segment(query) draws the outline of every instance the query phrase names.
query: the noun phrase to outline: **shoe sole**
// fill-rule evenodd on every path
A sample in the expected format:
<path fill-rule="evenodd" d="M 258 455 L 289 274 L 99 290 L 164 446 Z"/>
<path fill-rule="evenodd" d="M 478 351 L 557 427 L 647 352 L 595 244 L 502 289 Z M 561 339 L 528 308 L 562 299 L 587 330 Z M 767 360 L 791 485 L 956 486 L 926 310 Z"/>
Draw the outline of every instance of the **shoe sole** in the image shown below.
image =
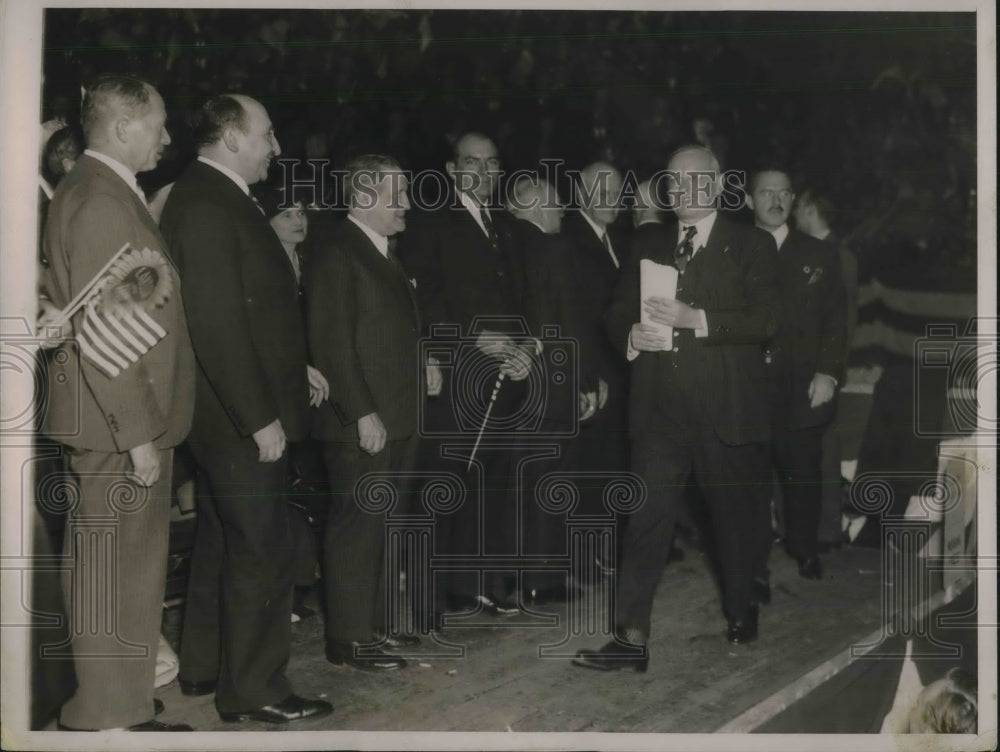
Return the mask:
<path fill-rule="evenodd" d="M 332 660 L 328 658 L 327 662 L 335 666 L 346 666 L 371 673 L 376 673 L 399 670 L 406 667 L 406 663 L 395 664 L 388 666 L 373 667 L 360 665 L 341 660 Z"/>
<path fill-rule="evenodd" d="M 602 662 L 592 662 L 574 658 L 571 664 L 581 667 L 604 672 L 609 672 L 619 670 L 626 670 L 630 669 L 638 673 L 646 673 L 648 669 L 648 664 L 612 665 Z"/>
<path fill-rule="evenodd" d="M 283 719 L 272 719 L 254 718 L 252 714 L 240 713 L 220 713 L 219 716 L 222 721 L 228 723 L 240 723 L 248 721 L 254 721 L 281 725 L 301 720 L 312 718 L 319 718 L 331 714 L 333 709 L 329 709 L 303 715 L 295 718 Z"/>

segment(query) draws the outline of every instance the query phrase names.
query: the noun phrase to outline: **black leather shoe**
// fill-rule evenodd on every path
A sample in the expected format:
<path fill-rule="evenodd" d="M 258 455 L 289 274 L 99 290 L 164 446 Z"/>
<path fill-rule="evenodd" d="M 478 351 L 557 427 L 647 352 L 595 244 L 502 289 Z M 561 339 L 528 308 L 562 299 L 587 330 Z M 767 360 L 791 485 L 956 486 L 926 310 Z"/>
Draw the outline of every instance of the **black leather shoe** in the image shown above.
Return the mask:
<path fill-rule="evenodd" d="M 416 647 L 422 643 L 418 636 L 409 634 L 385 635 L 376 633 L 373 637 L 373 640 L 381 644 L 379 645 L 387 650 L 398 650 Z"/>
<path fill-rule="evenodd" d="M 821 562 L 817 556 L 813 556 L 799 560 L 799 575 L 806 579 L 817 580 L 822 579 L 823 573 Z"/>
<path fill-rule="evenodd" d="M 362 643 L 355 641 L 350 642 L 328 641 L 326 647 L 326 660 L 335 665 L 348 665 L 363 671 L 378 672 L 396 670 L 406 667 L 407 663 L 405 659 L 395 656 L 375 647 L 363 647 Z"/>
<path fill-rule="evenodd" d="M 758 636 L 758 617 L 759 613 L 757 605 L 752 605 L 743 617 L 739 619 L 729 621 L 727 627 L 727 640 L 732 644 L 745 644 L 756 640 Z"/>
<path fill-rule="evenodd" d="M 751 595 L 751 602 L 758 605 L 768 605 L 771 601 L 771 586 L 768 579 L 755 577 L 752 582 Z"/>
<path fill-rule="evenodd" d="M 220 717 L 224 722 L 231 723 L 240 722 L 249 720 L 270 723 L 281 724 L 309 718 L 316 718 L 324 716 L 332 712 L 333 707 L 330 703 L 320 700 L 309 700 L 293 694 L 281 702 L 249 711 L 232 713 L 219 713 Z"/>
<path fill-rule="evenodd" d="M 518 605 L 507 600 L 501 600 L 491 595 L 481 595 L 476 597 L 476 600 L 484 612 L 488 613 L 494 616 L 504 617 L 516 615 L 521 612 Z"/>
<path fill-rule="evenodd" d="M 196 681 L 177 678 L 182 694 L 186 696 L 202 696 L 214 693 L 217 687 L 217 680 L 208 680 Z"/>
<path fill-rule="evenodd" d="M 574 665 L 601 671 L 609 671 L 623 669 L 631 669 L 637 672 L 644 673 L 648 668 L 648 651 L 645 645 L 637 645 L 629 643 L 617 642 L 613 640 L 607 643 L 597 650 L 582 649 L 578 651 L 572 661 Z"/>

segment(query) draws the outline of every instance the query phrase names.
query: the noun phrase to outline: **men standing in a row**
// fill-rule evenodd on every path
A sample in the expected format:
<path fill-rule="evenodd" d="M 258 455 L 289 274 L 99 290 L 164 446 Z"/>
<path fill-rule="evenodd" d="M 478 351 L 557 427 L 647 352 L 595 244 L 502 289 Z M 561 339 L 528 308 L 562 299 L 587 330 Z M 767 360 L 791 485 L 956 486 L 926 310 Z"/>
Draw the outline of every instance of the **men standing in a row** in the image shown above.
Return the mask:
<path fill-rule="evenodd" d="M 328 661 L 375 672 L 406 667 L 405 659 L 386 653 L 373 642 L 395 646 L 416 644 L 420 639 L 389 630 L 387 599 L 398 591 L 397 572 L 387 572 L 384 565 L 387 510 L 398 515 L 408 509 L 375 510 L 356 485 L 368 473 L 384 474 L 397 488 L 399 505 L 408 505 L 409 485 L 417 461 L 419 408 L 423 385 L 419 370 L 420 319 L 413 289 L 390 244 L 390 238 L 405 229 L 409 204 L 406 178 L 394 158 L 364 154 L 347 165 L 346 196 L 348 215 L 324 246 L 315 249 L 305 274 L 310 351 L 318 368 L 329 377 L 331 397 L 315 414 L 313 435 L 324 442 L 323 454 L 332 494 L 323 547 L 326 618 L 326 653 Z"/>
<path fill-rule="evenodd" d="M 688 480 L 692 475 L 709 506 L 722 570 L 723 599 L 728 641 L 741 644 L 757 637 L 758 613 L 750 598 L 758 535 L 764 534 L 768 523 L 766 503 L 757 487 L 765 475 L 771 421 L 766 402 L 767 376 L 762 347 L 774 334 L 777 323 L 777 262 L 772 238 L 758 229 L 741 227 L 720 216 L 715 207 L 723 183 L 716 157 L 703 147 L 689 146 L 675 152 L 667 165 L 680 182 L 673 196 L 678 225 L 671 229 L 672 245 L 645 256 L 656 263 L 674 265 L 679 273 L 675 300 L 655 295 L 640 301 L 640 255 L 634 254 L 619 284 L 607 316 L 608 334 L 632 363 L 630 405 L 630 434 L 633 440 L 632 469 L 647 483 L 646 503 L 633 514 L 626 532 L 618 580 L 615 638 L 598 650 L 580 650 L 574 663 L 598 670 L 629 668 L 644 672 L 648 664 L 646 641 L 650 632 L 653 597 L 669 555 L 678 508 L 683 501 Z M 638 321 L 642 309 L 653 322 L 674 328 L 670 343 L 654 326 Z"/>
<path fill-rule="evenodd" d="M 216 706 L 222 720 L 282 723 L 330 713 L 331 704 L 294 695 L 285 673 L 289 658 L 292 578 L 289 512 L 286 500 L 286 442 L 303 439 L 307 431 L 309 400 L 305 335 L 293 266 L 260 208 L 249 195 L 249 185 L 265 178 L 270 161 L 281 152 L 268 115 L 261 103 L 242 95 L 221 95 L 208 100 L 198 113 L 194 129 L 199 155 L 176 182 L 164 207 L 161 226 L 177 257 L 186 293 L 186 310 L 197 360 L 196 413 L 189 443 L 208 480 L 209 494 L 200 499 L 181 651 L 181 689 L 189 696 L 216 692 Z"/>
<path fill-rule="evenodd" d="M 774 422 L 773 459 L 781 485 L 787 550 L 798 562 L 801 577 L 820 580 L 823 571 L 818 555 L 818 532 L 821 504 L 821 445 L 823 433 L 835 411 L 838 380 L 842 378 L 847 320 L 839 257 L 834 247 L 787 226 L 794 196 L 788 174 L 775 168 L 754 173 L 749 184 L 747 203 L 754 213 L 756 226 L 772 234 L 778 247 L 781 316 L 777 334 L 767 347 L 772 381 L 771 402 Z M 761 556 L 760 568 L 755 573 L 755 588 L 762 603 L 770 599 L 765 556 Z M 769 553 L 772 536 L 765 536 L 761 543 Z"/>
<path fill-rule="evenodd" d="M 463 442 L 473 438 L 499 373 L 504 375 L 483 440 L 488 442 L 500 422 L 516 414 L 524 398 L 530 362 L 524 351 L 527 338 L 521 315 L 518 265 L 508 246 L 506 224 L 512 220 L 493 204 L 500 164 L 496 145 L 483 134 L 472 132 L 460 137 L 445 168 L 452 182 L 447 203 L 442 209 L 414 218 L 400 246 L 400 257 L 414 281 L 422 315 L 428 326 L 449 325 L 457 328 L 455 341 L 473 344 L 456 350 L 459 361 L 452 366 L 451 373 L 477 374 L 482 378 L 457 381 L 446 378 L 439 398 L 428 404 L 425 428 L 444 434 L 461 435 Z M 516 546 L 516 520 L 513 510 L 510 452 L 481 449 L 477 457 L 484 477 L 481 499 L 472 494 L 461 509 L 438 519 L 437 536 L 439 552 L 453 555 L 512 555 Z M 479 572 L 457 571 L 448 573 L 447 583 L 435 583 L 435 619 L 449 607 L 472 608 L 500 616 L 515 615 L 519 610 L 504 573 L 487 569 Z M 449 460 L 441 456 L 441 443 L 430 440 L 428 466 L 448 471 L 465 467 L 465 460 Z M 475 319 L 480 316 L 503 317 L 474 328 Z"/>
<path fill-rule="evenodd" d="M 72 318 L 76 340 L 63 345 L 49 363 L 48 410 L 43 431 L 69 447 L 69 463 L 79 486 L 79 504 L 68 523 L 64 549 L 75 562 L 65 584 L 78 688 L 61 710 L 60 728 L 83 730 L 126 728 L 137 731 L 191 731 L 189 725 L 160 723 L 154 719 L 154 681 L 167 562 L 173 448 L 188 435 L 193 413 L 194 358 L 185 321 L 177 270 L 136 182 L 136 173 L 154 169 L 169 141 L 163 100 L 150 84 L 123 75 L 98 78 L 85 94 L 81 116 L 87 150 L 56 190 L 47 218 L 45 254 L 50 263 L 44 285 L 55 307 L 63 310 L 126 242 L 133 248 L 122 260 L 129 268 L 110 279 L 95 306 L 87 305 Z M 142 331 L 158 341 L 149 348 L 113 333 L 128 330 L 137 319 L 145 323 Z M 111 551 L 101 547 L 107 537 L 88 532 L 88 528 L 107 526 L 113 519 Z M 132 354 L 128 362 L 116 343 Z"/>

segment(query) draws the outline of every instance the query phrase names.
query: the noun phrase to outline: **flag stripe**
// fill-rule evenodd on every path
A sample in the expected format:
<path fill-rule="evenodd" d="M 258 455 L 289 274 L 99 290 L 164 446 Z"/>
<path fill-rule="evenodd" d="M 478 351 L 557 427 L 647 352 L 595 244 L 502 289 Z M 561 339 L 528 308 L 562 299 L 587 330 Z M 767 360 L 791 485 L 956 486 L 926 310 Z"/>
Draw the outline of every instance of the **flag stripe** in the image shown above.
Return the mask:
<path fill-rule="evenodd" d="M 112 378 L 116 376 L 120 373 L 120 369 L 102 357 L 99 352 L 93 348 L 85 335 L 81 333 L 77 338 L 78 345 L 86 358 L 94 363 L 99 368 Z"/>
<path fill-rule="evenodd" d="M 150 342 L 150 346 L 154 345 L 167 334 L 166 330 L 161 327 L 144 309 L 140 307 L 137 312 L 140 320 L 152 331 L 155 336 L 154 340 Z"/>
<path fill-rule="evenodd" d="M 109 322 L 131 346 L 131 352 L 136 353 L 131 359 L 133 363 L 139 358 L 137 357 L 146 351 L 149 347 L 138 340 L 133 332 L 126 328 L 125 324 L 130 324 L 135 328 L 135 322 L 131 314 L 122 319 L 112 314 L 103 317 L 105 321 Z"/>
<path fill-rule="evenodd" d="M 131 362 L 136 362 L 138 356 L 134 353 L 112 332 L 104 318 L 95 311 L 91 315 L 90 319 L 96 330 L 100 333 L 103 344 L 120 352 L 130 362 L 123 365 L 126 369 Z"/>
<path fill-rule="evenodd" d="M 102 356 L 112 361 L 119 367 L 123 369 L 128 367 L 128 363 L 110 346 L 106 339 L 99 331 L 100 327 L 96 320 L 96 316 L 92 314 L 93 309 L 91 308 L 85 312 L 83 319 L 83 332 L 88 338 L 93 349 L 101 353 Z"/>

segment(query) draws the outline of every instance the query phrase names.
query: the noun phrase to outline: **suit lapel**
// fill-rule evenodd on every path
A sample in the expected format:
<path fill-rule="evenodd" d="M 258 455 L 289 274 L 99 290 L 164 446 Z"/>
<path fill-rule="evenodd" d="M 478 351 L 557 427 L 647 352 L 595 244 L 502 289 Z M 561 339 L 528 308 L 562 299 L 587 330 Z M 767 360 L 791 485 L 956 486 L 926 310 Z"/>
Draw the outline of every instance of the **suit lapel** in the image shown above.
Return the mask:
<path fill-rule="evenodd" d="M 385 279 L 391 285 L 395 285 L 397 292 L 405 289 L 406 300 L 416 316 L 418 311 L 415 294 L 402 266 L 390 249 L 388 255 L 384 256 L 364 231 L 349 218 L 342 221 L 347 225 L 346 230 L 351 233 L 353 242 L 359 249 L 360 260 L 367 266 L 372 273 Z"/>

